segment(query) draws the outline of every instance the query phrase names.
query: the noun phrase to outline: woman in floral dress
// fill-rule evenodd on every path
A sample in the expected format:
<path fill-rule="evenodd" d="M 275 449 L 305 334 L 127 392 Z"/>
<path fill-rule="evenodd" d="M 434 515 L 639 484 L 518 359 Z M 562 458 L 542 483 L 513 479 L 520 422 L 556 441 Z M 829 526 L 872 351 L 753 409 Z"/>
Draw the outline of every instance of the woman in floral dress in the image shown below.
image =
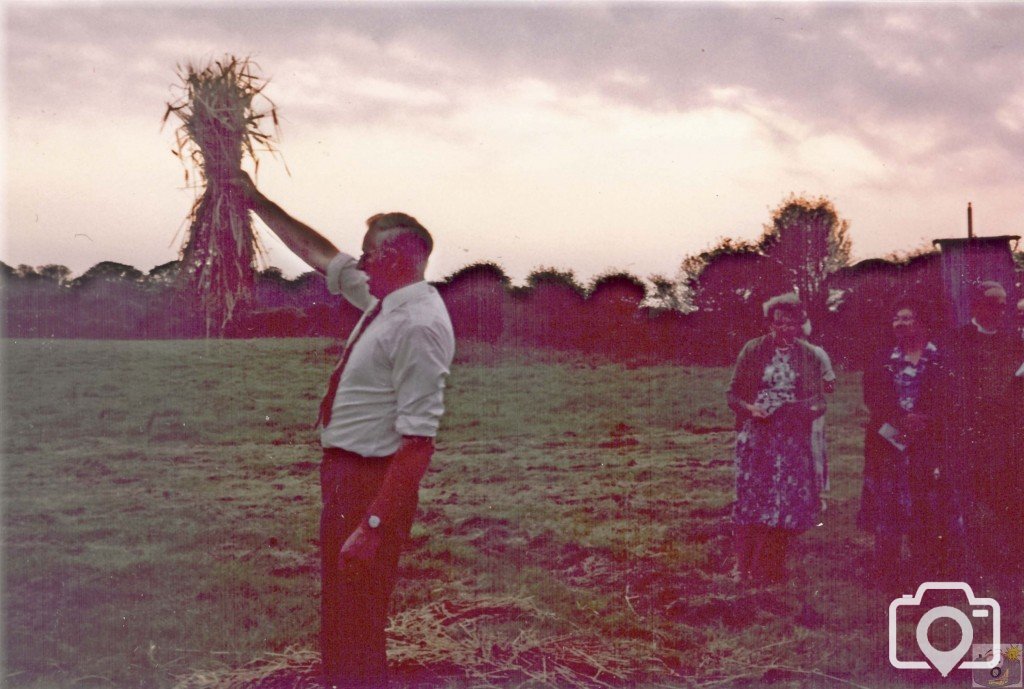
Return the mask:
<path fill-rule="evenodd" d="M 870 577 L 893 588 L 918 582 L 904 581 L 912 573 L 919 581 L 929 578 L 937 565 L 942 520 L 936 516 L 937 472 L 941 455 L 936 446 L 943 381 L 938 348 L 928 338 L 922 322 L 924 307 L 911 300 L 901 300 L 894 304 L 892 326 L 896 345 L 882 350 L 863 375 L 864 401 L 870 413 L 865 433 L 865 460 L 859 526 L 875 536 L 874 561 Z M 909 535 L 910 562 L 906 562 L 902 556 L 903 535 Z"/>
<path fill-rule="evenodd" d="M 811 444 L 811 423 L 825 412 L 822 365 L 812 347 L 797 337 L 806 318 L 803 307 L 794 294 L 772 298 L 765 306 L 771 330 L 769 334 L 747 342 L 739 356 L 728 392 L 728 401 L 737 418 L 737 434 L 735 454 L 736 476 L 736 500 L 733 511 L 736 534 L 736 577 L 775 582 L 784 579 L 786 555 L 793 537 L 819 523 L 821 485 L 815 466 Z"/>

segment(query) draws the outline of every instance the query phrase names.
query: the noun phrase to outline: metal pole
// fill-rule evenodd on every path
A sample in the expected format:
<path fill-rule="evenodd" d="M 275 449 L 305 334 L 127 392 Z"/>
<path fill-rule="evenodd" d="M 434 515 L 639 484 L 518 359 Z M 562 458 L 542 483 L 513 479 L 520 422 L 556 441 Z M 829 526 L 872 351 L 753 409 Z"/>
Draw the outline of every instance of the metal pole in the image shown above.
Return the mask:
<path fill-rule="evenodd" d="M 974 238 L 973 225 L 973 216 L 972 205 L 969 201 L 967 209 L 968 231 L 968 236 L 969 240 Z"/>

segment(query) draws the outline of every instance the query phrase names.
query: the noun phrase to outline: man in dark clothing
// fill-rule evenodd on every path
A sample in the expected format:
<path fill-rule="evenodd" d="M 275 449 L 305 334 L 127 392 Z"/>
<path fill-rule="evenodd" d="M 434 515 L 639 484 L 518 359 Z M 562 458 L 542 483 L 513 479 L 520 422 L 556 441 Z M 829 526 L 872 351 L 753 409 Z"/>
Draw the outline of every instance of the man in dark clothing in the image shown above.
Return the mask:
<path fill-rule="evenodd" d="M 950 537 L 951 574 L 968 574 L 974 571 L 982 578 L 1006 572 L 1016 555 L 1008 555 L 1014 526 L 1012 521 L 1021 500 L 1014 437 L 1021 422 L 1020 389 L 1024 380 L 1016 374 L 1024 359 L 1024 341 L 1007 323 L 1006 291 L 998 282 L 986 281 L 978 286 L 972 300 L 972 321 L 953 332 L 942 349 L 949 378 L 947 409 L 956 410 L 946 426 L 948 432 L 947 453 L 942 471 L 945 484 L 955 507 L 955 516 Z"/>
<path fill-rule="evenodd" d="M 323 456 L 320 473 L 323 502 L 320 530 L 322 576 L 320 636 L 324 679 L 328 685 L 342 689 L 381 689 L 387 685 L 386 636 L 388 602 L 397 579 L 397 564 L 416 512 L 419 485 L 434 452 L 434 440 L 444 409 L 444 388 L 454 353 L 454 338 L 448 312 L 436 289 L 424 280 L 425 268 L 434 243 L 428 231 L 412 217 L 403 213 L 378 214 L 368 219 L 360 259 L 341 251 L 320 233 L 297 220 L 263 195 L 243 172 L 235 182 L 252 209 L 295 254 L 325 276 L 330 292 L 341 294 L 364 312 L 329 380 L 318 418 Z"/>

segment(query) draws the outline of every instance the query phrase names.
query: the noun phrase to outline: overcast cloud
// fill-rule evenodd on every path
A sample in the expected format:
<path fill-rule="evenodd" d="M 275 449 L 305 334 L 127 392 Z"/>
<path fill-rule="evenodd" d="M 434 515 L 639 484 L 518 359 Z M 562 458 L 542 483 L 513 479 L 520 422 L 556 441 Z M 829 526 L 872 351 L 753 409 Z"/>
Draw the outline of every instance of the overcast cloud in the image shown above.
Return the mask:
<path fill-rule="evenodd" d="M 230 53 L 253 56 L 272 81 L 267 91 L 284 116 L 282 150 L 296 177 L 306 163 L 304 142 L 332 140 L 339 151 L 339 132 L 370 132 L 398 166 L 404 150 L 436 174 L 458 181 L 490 174 L 502 193 L 533 199 L 523 161 L 539 165 L 538 176 L 560 175 L 562 214 L 573 218 L 573 177 L 583 195 L 666 169 L 700 164 L 721 185 L 716 194 L 752 196 L 740 215 L 716 217 L 713 205 L 701 208 L 702 227 L 664 196 L 665 187 L 646 199 L 640 179 L 633 196 L 646 205 L 664 203 L 666 222 L 684 222 L 701 240 L 676 243 L 671 265 L 740 225 L 753 234 L 785 190 L 832 195 L 853 224 L 855 252 L 862 257 L 914 245 L 959 228 L 966 200 L 985 201 L 995 233 L 1021 231 L 1019 160 L 1024 152 L 1024 7 L 994 4 L 500 4 L 294 4 L 45 6 L 12 3 L 6 10 L 8 144 L 25 165 L 37 156 L 27 147 L 33 133 L 79 127 L 86 138 L 95 122 L 123 121 L 125 129 L 153 123 L 147 133 L 166 150 L 170 131 L 157 131 L 176 63 Z M 510 256 L 520 248 L 465 241 L 467 259 L 504 257 L 518 272 L 537 264 L 559 264 L 585 273 L 616 265 L 614 254 L 577 266 L 584 248 L 564 255 L 538 238 L 536 255 Z M 19 239 L 32 207 L 32 191 L 11 182 L 7 261 L 33 263 L 43 254 Z M 639 273 L 672 271 L 670 265 L 645 262 L 644 256 L 665 255 L 664 233 L 655 234 L 616 268 L 633 262 Z M 524 150 L 522 162 L 511 155 L 533 141 L 553 148 L 550 163 Z M 621 165 L 629 174 L 587 183 L 595 167 Z M 714 153 L 700 150 L 702 130 L 729 163 L 717 171 Z M 58 165 L 65 173 L 78 169 L 74 151 Z M 541 194 L 536 217 L 558 208 Z M 110 143 L 95 141 L 98 165 Z M 333 159 L 340 171 L 361 161 Z M 55 254 L 47 262 L 76 262 Z M 880 205 L 889 205 L 888 227 Z M 627 206 L 623 219 L 638 214 Z"/>

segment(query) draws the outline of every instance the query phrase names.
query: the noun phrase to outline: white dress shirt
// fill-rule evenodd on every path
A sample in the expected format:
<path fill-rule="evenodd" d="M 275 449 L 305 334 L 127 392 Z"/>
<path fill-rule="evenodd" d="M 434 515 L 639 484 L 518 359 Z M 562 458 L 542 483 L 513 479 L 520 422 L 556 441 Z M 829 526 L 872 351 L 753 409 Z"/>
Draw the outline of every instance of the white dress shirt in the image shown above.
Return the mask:
<path fill-rule="evenodd" d="M 321 431 L 321 446 L 344 449 L 367 457 L 386 457 L 397 451 L 404 435 L 435 437 L 444 409 L 443 392 L 454 354 L 454 336 L 448 312 L 437 290 L 422 280 L 398 289 L 385 297 L 379 314 L 356 341 L 342 374 L 334 401 L 329 425 Z M 330 263 L 326 271 L 328 291 L 342 296 L 366 313 L 378 301 L 369 293 L 366 274 L 356 267 L 356 258 L 340 252 Z"/>

